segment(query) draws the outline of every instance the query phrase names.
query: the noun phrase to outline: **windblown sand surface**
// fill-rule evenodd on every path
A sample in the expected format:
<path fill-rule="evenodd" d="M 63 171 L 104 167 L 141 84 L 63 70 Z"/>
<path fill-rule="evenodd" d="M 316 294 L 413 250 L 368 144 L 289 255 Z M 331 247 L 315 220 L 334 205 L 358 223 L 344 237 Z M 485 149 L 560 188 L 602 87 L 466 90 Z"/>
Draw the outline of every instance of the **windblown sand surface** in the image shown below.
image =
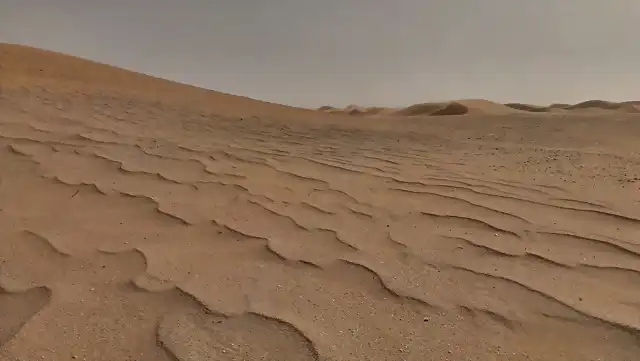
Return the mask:
<path fill-rule="evenodd" d="M 4 45 L 0 53 L 0 360 L 297 360 L 607 360 L 637 361 L 640 349 L 640 117 L 626 114 L 611 116 L 474 116 L 376 120 L 331 116 L 183 86 L 52 53 Z"/>

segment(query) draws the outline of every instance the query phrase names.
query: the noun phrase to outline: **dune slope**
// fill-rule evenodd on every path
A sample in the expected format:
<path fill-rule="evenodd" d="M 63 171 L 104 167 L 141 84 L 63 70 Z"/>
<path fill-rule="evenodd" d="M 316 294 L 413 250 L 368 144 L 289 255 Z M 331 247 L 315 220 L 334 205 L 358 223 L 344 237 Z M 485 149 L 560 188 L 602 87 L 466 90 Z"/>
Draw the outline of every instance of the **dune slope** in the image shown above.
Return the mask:
<path fill-rule="evenodd" d="M 536 113 L 549 112 L 551 109 L 551 107 L 544 107 L 535 105 L 519 103 L 506 103 L 505 106 L 518 110 L 530 112 L 538 112 Z"/>
<path fill-rule="evenodd" d="M 638 106 L 639 102 L 635 101 L 618 102 L 614 102 L 599 100 L 589 100 L 566 107 L 567 110 L 578 111 L 615 111 L 619 113 L 640 113 L 640 107 Z"/>
<path fill-rule="evenodd" d="M 63 55 L 25 47 L 1 45 L 0 60 L 0 360 L 314 360 L 634 360 L 640 352 L 640 208 L 638 204 L 640 181 L 640 121 L 632 115 L 618 115 L 614 121 L 570 114 L 561 121 L 547 117 L 494 117 L 492 111 L 478 121 L 444 116 L 429 121 L 341 118 L 186 86 Z M 489 109 L 486 103 L 459 103 L 465 107 Z"/>
<path fill-rule="evenodd" d="M 392 115 L 399 116 L 435 116 L 472 115 L 506 115 L 519 113 L 521 110 L 497 103 L 481 99 L 465 99 L 448 102 L 436 102 L 415 104 L 405 108 L 395 111 Z"/>

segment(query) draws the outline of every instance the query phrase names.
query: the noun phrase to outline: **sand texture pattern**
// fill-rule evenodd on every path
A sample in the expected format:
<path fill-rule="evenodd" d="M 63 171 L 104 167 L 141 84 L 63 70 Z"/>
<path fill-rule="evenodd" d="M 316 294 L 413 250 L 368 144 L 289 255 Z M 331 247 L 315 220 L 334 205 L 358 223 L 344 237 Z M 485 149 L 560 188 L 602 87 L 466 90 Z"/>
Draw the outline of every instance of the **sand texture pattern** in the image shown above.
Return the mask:
<path fill-rule="evenodd" d="M 172 83 L 63 55 L 3 44 L 0 57 L 0 361 L 71 360 L 205 361 L 437 360 L 634 361 L 640 354 L 640 117 L 625 113 L 603 116 L 528 114 L 497 117 L 485 114 L 419 119 L 364 119 L 281 106 Z"/>

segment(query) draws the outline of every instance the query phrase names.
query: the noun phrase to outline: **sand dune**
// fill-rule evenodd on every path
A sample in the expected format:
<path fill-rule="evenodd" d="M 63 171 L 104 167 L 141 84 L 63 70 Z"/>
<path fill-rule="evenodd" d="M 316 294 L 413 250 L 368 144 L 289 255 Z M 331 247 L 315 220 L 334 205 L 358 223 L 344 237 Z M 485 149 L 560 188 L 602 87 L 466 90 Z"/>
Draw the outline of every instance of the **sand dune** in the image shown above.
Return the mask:
<path fill-rule="evenodd" d="M 620 111 L 628 113 L 632 113 L 635 114 L 640 113 L 640 105 L 628 104 L 623 104 L 619 109 Z"/>
<path fill-rule="evenodd" d="M 613 111 L 627 113 L 640 113 L 640 102 L 631 101 L 618 103 L 598 100 L 587 101 L 572 105 L 559 103 L 543 106 L 521 103 L 508 103 L 502 104 L 480 99 L 468 99 L 445 102 L 431 102 L 415 104 L 404 108 L 397 109 L 378 107 L 362 107 L 354 105 L 350 105 L 344 108 L 337 108 L 329 106 L 321 106 L 318 110 L 327 113 L 364 117 L 379 116 L 406 117 L 441 116 L 480 115 L 505 115 L 533 113 L 555 113 L 569 110 L 585 112 L 602 111 Z"/>
<path fill-rule="evenodd" d="M 505 106 L 518 110 L 530 112 L 542 113 L 551 111 L 551 107 L 546 107 L 535 105 L 520 103 L 506 103 Z"/>
<path fill-rule="evenodd" d="M 425 115 L 436 116 L 459 115 L 465 115 L 469 114 L 478 115 L 498 115 L 513 114 L 519 112 L 519 110 L 497 103 L 486 100 L 478 99 L 466 99 L 448 102 L 416 104 L 392 113 L 395 115 L 402 116 L 421 116 Z"/>
<path fill-rule="evenodd" d="M 620 108 L 620 104 L 613 102 L 606 101 L 600 100 L 590 100 L 571 105 L 565 108 L 569 110 L 593 108 L 610 110 L 614 110 Z"/>
<path fill-rule="evenodd" d="M 477 99 L 465 99 L 447 102 L 436 102 L 415 104 L 404 108 L 397 109 L 381 107 L 363 107 L 355 105 L 350 105 L 344 108 L 336 108 L 329 106 L 324 106 L 317 109 L 322 112 L 344 114 L 355 116 L 399 116 L 404 117 L 425 116 L 464 115 L 468 114 L 481 115 L 501 115 L 517 113 L 519 110 L 497 103 L 485 100 Z"/>
<path fill-rule="evenodd" d="M 565 109 L 573 111 L 613 111 L 625 113 L 640 113 L 640 107 L 638 106 L 638 102 L 631 101 L 623 102 L 614 102 L 599 100 L 589 100 L 566 107 Z"/>
<path fill-rule="evenodd" d="M 391 108 L 381 107 L 365 107 L 354 105 L 350 105 L 343 108 L 338 108 L 330 106 L 323 106 L 318 108 L 317 110 L 323 112 L 333 114 L 341 114 L 353 116 L 368 116 L 366 117 L 386 115 L 393 113 L 395 110 Z"/>
<path fill-rule="evenodd" d="M 329 112 L 337 110 L 339 110 L 339 108 L 337 108 L 330 106 L 322 106 L 317 109 L 318 111 Z"/>
<path fill-rule="evenodd" d="M 447 103 L 439 103 L 425 103 L 415 104 L 405 108 L 399 110 L 393 113 L 393 115 L 400 116 L 418 116 L 431 115 L 435 112 L 442 109 L 447 106 Z"/>
<path fill-rule="evenodd" d="M 316 112 L 309 110 L 270 103 L 181 84 L 132 72 L 126 70 L 57 53 L 23 46 L 7 45 L 0 44 L 0 71 L 4 86 L 18 86 L 26 81 L 43 88 L 54 86 L 60 91 L 71 95 L 80 91 L 98 96 L 111 92 L 113 97 L 121 97 L 131 101 L 154 101 L 176 109 L 183 107 L 196 107 L 205 111 L 214 108 L 217 115 L 228 117 L 251 117 L 259 115 L 263 117 L 275 116 L 293 120 L 301 117 L 312 118 L 317 116 Z"/>
<path fill-rule="evenodd" d="M 363 119 L 277 105 L 173 83 L 59 54 L 4 44 L 0 51 L 0 361 L 65 360 L 479 360 L 635 360 L 640 353 L 640 153 L 638 115 L 620 113 L 614 120 L 568 113 L 563 122 L 546 116 L 534 117 L 499 104 L 478 100 L 453 102 L 428 113 L 473 113 L 482 119 L 444 116 L 425 122 L 418 118 Z"/>
<path fill-rule="evenodd" d="M 549 104 L 549 108 L 554 109 L 565 109 L 570 106 L 571 106 L 571 104 L 563 103 L 554 103 L 550 105 Z"/>

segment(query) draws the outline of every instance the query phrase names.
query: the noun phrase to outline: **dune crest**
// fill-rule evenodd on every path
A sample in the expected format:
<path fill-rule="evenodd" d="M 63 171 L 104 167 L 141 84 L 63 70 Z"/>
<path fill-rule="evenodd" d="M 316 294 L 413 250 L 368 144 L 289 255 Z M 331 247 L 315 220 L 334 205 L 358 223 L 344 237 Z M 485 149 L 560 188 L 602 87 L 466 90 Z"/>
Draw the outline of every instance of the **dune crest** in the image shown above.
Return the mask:
<path fill-rule="evenodd" d="M 519 110 L 497 103 L 481 99 L 465 99 L 448 102 L 432 103 L 423 103 L 410 106 L 395 112 L 392 114 L 399 116 L 437 116 L 460 115 L 504 115 L 517 113 Z"/>
<path fill-rule="evenodd" d="M 601 100 L 589 100 L 565 107 L 565 109 L 572 111 L 614 111 L 622 113 L 640 113 L 640 109 L 639 102 L 634 101 L 620 102 L 613 102 Z"/>
<path fill-rule="evenodd" d="M 30 81 L 42 87 L 52 86 L 66 92 L 73 92 L 82 87 L 95 94 L 115 92 L 119 95 L 135 99 L 156 101 L 174 107 L 197 107 L 205 111 L 212 111 L 221 116 L 230 117 L 250 117 L 259 115 L 263 117 L 277 116 L 281 118 L 294 119 L 301 117 L 312 118 L 318 114 L 314 111 L 261 101 L 245 97 L 205 89 L 166 80 L 100 63 L 55 52 L 18 45 L 0 43 L 0 74 L 5 85 L 17 84 Z"/>
<path fill-rule="evenodd" d="M 330 106 L 323 106 L 318 108 L 317 110 L 323 112 L 333 114 L 343 114 L 353 116 L 373 116 L 386 115 L 391 113 L 395 110 L 391 108 L 381 107 L 365 107 L 354 105 L 349 105 L 343 108 L 338 108 Z"/>
<path fill-rule="evenodd" d="M 571 105 L 565 108 L 569 110 L 584 109 L 593 108 L 610 110 L 619 109 L 620 104 L 612 102 L 601 100 L 590 100 Z"/>
<path fill-rule="evenodd" d="M 422 103 L 420 104 L 415 104 L 405 108 L 399 110 L 393 113 L 393 115 L 400 116 L 416 116 L 431 115 L 435 112 L 443 108 L 448 104 L 444 103 Z"/>
<path fill-rule="evenodd" d="M 562 119 L 483 100 L 462 100 L 397 109 L 363 107 L 299 109 L 187 86 L 60 54 L 21 46 L 0 45 L 0 360 L 104 361 L 283 360 L 534 360 L 635 360 L 640 353 L 640 288 L 640 204 L 640 124 L 636 114 L 563 111 Z"/>
<path fill-rule="evenodd" d="M 506 103 L 505 106 L 518 110 L 529 112 L 542 113 L 551 111 L 552 106 L 546 107 L 521 103 Z"/>
<path fill-rule="evenodd" d="M 506 115 L 538 113 L 562 113 L 568 111 L 578 111 L 585 113 L 596 111 L 612 111 L 631 114 L 640 113 L 640 101 L 612 102 L 596 100 L 587 101 L 572 105 L 560 103 L 556 103 L 546 106 L 521 103 L 508 103 L 502 104 L 480 99 L 464 99 L 447 102 L 433 102 L 421 103 L 398 109 L 379 107 L 362 107 L 354 105 L 350 105 L 344 108 L 337 108 L 329 106 L 320 107 L 316 110 L 325 113 L 338 114 L 361 117 L 413 117 L 436 116 L 483 115 Z"/>

